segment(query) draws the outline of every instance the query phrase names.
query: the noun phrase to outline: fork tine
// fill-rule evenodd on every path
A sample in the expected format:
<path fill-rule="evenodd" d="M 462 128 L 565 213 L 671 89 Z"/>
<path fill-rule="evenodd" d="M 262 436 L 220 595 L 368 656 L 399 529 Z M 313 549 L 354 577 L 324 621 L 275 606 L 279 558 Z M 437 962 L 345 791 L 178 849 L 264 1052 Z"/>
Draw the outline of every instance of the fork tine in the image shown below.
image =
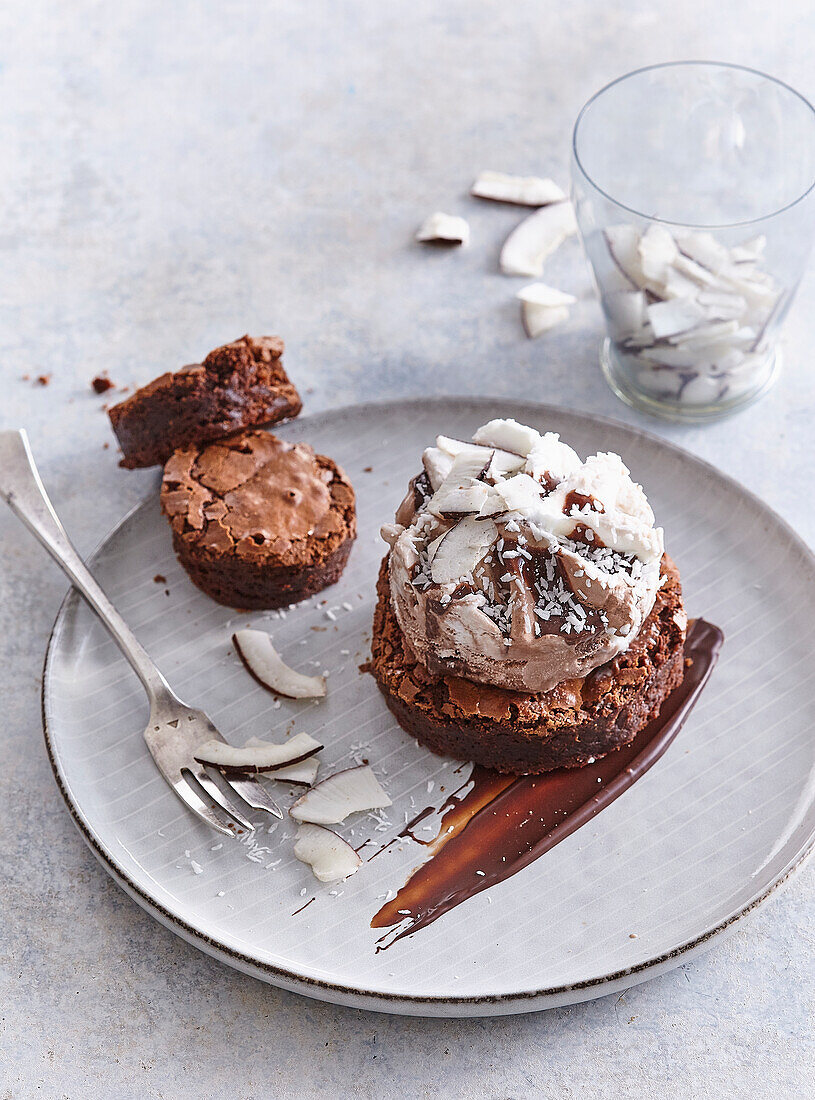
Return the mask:
<path fill-rule="evenodd" d="M 258 810 L 265 810 L 280 820 L 283 820 L 283 814 L 277 805 L 263 786 L 255 778 L 236 778 L 228 777 L 222 774 L 224 781 L 251 807 Z"/>
<path fill-rule="evenodd" d="M 202 767 L 190 773 L 194 780 L 199 783 L 209 797 L 231 816 L 242 827 L 250 832 L 254 831 L 255 826 L 245 817 L 237 801 L 229 798 L 206 772 Z"/>
<path fill-rule="evenodd" d="M 204 823 L 225 835 L 235 837 L 235 830 L 229 827 L 209 805 L 202 799 L 185 778 L 181 778 L 177 782 L 172 784 L 174 790 L 190 810 L 194 812 Z"/>

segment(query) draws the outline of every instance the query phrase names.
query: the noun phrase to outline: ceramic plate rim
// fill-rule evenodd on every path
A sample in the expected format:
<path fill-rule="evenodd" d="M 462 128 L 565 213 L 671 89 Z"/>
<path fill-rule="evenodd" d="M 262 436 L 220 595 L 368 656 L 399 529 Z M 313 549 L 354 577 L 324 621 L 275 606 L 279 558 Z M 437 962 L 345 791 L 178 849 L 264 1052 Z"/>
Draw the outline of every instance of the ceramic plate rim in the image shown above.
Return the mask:
<path fill-rule="evenodd" d="M 800 842 L 796 852 L 770 882 L 710 928 L 669 951 L 629 967 L 576 983 L 508 993 L 462 996 L 418 995 L 372 990 L 308 977 L 286 968 L 258 960 L 219 941 L 170 911 L 132 880 L 105 845 L 70 790 L 62 774 L 54 748 L 50 704 L 51 662 L 71 607 L 82 598 L 72 587 L 62 600 L 47 642 L 41 688 L 41 712 L 46 753 L 59 791 L 77 829 L 103 867 L 134 901 L 171 931 L 223 963 L 275 985 L 316 998 L 375 1010 L 417 1015 L 437 1015 L 439 1009 L 449 1009 L 448 1015 L 485 1015 L 528 1011 L 568 1004 L 605 995 L 624 985 L 637 984 L 673 967 L 681 957 L 702 951 L 720 936 L 734 930 L 736 925 L 776 892 L 815 850 L 815 820 Z M 310 424 L 368 410 L 408 409 L 412 406 L 465 403 L 494 411 L 508 405 L 522 406 L 537 417 L 566 416 L 626 433 L 689 461 L 746 499 L 789 537 L 815 570 L 815 554 L 797 532 L 761 498 L 731 476 L 682 447 L 651 432 L 616 419 L 554 405 L 510 397 L 481 397 L 469 395 L 440 395 L 436 397 L 410 397 L 348 404 L 297 419 L 307 432 Z M 141 499 L 109 530 L 86 560 L 91 567 L 110 539 L 141 509 L 155 499 L 155 490 Z"/>

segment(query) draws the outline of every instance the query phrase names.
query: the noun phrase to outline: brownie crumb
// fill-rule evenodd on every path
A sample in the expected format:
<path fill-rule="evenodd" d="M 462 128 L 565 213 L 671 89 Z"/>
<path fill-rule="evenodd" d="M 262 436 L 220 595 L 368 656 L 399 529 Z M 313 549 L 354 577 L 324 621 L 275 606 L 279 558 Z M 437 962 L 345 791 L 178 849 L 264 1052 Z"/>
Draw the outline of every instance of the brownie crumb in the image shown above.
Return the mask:
<path fill-rule="evenodd" d="M 113 382 L 103 374 L 94 377 L 91 383 L 92 388 L 96 394 L 102 394 L 106 392 L 114 386 Z"/>
<path fill-rule="evenodd" d="M 168 582 L 165 576 L 161 574 L 156 574 L 153 579 L 154 583 L 164 585 Z"/>
<path fill-rule="evenodd" d="M 373 472 L 373 467 L 371 466 L 367 466 L 363 468 L 363 472 L 369 473 Z"/>
<path fill-rule="evenodd" d="M 50 384 L 51 378 L 51 374 L 42 374 L 36 377 L 36 382 L 41 386 L 46 386 Z"/>

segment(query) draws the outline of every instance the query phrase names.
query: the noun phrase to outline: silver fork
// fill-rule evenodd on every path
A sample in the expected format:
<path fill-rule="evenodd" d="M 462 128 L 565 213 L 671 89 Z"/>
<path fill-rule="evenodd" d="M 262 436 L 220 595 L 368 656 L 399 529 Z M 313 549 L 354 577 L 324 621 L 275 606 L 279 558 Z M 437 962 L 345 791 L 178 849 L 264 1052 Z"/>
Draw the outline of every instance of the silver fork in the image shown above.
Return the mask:
<path fill-rule="evenodd" d="M 143 684 L 149 698 L 150 714 L 144 738 L 157 767 L 183 803 L 208 825 L 222 833 L 233 836 L 241 829 L 251 832 L 254 827 L 245 815 L 245 807 L 265 811 L 282 820 L 282 813 L 263 786 L 253 777 L 227 778 L 217 770 L 204 768 L 194 757 L 195 748 L 209 739 L 225 740 L 204 712 L 190 707 L 174 694 L 164 677 L 100 587 L 72 545 L 48 497 L 33 459 L 26 431 L 0 431 L 0 495 L 40 541 L 102 621 Z"/>

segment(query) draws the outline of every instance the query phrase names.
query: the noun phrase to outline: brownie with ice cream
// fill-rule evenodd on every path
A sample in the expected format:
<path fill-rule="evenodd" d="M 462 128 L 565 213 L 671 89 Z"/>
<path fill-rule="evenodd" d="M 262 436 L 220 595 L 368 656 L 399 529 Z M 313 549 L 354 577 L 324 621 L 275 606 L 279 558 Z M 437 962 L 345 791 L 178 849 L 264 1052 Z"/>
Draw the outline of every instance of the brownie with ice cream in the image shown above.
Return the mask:
<path fill-rule="evenodd" d="M 664 551 L 663 536 L 645 496 L 617 454 L 597 454 L 584 461 L 552 432 L 544 434 L 510 420 L 495 420 L 481 427 L 468 442 L 442 436 L 423 455 L 423 471 L 414 478 L 392 524 L 382 528 L 390 549 L 380 572 L 370 668 L 392 712 L 407 731 L 434 750 L 518 774 L 585 764 L 634 738 L 683 678 L 686 620 L 678 571 Z"/>

